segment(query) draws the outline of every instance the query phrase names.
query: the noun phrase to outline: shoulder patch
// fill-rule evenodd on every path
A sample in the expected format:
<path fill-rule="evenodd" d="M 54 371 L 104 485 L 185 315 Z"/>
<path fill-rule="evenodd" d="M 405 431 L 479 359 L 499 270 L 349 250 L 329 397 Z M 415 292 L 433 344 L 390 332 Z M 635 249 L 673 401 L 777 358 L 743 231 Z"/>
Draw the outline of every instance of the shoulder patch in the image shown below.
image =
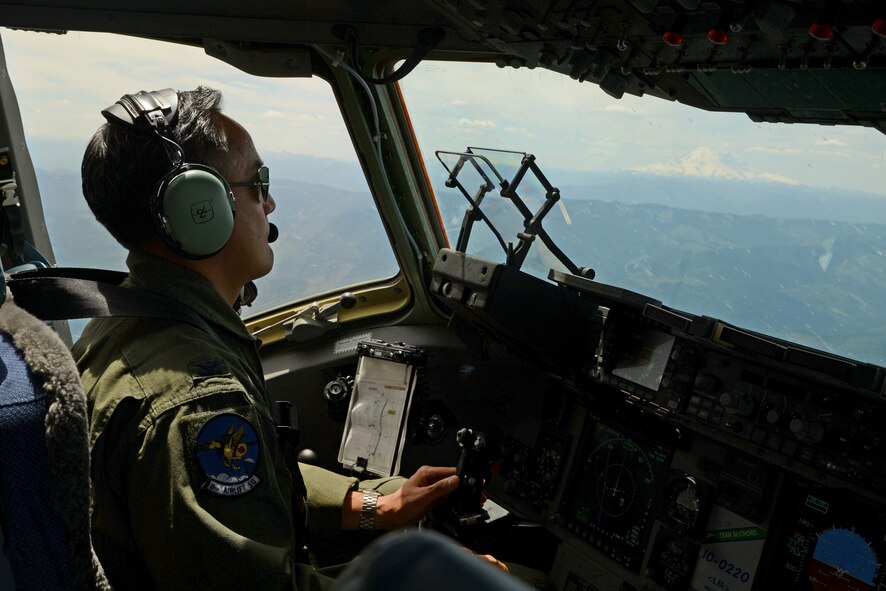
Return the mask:
<path fill-rule="evenodd" d="M 210 492 L 223 496 L 237 496 L 250 492 L 261 481 L 255 473 L 260 454 L 260 447 L 255 429 L 247 419 L 235 413 L 222 413 L 209 418 L 201 428 L 197 437 L 197 454 L 200 466 L 209 480 L 201 487 Z"/>

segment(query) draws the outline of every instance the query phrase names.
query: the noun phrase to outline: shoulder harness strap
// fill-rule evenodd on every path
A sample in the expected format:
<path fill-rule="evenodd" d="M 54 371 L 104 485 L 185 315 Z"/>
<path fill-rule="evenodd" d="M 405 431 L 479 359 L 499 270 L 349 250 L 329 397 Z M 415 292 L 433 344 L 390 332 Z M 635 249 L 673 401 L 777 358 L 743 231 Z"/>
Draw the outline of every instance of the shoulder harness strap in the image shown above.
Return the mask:
<path fill-rule="evenodd" d="M 129 276 L 123 272 L 86 268 L 46 268 L 19 272 L 6 278 L 6 284 L 12 292 L 18 305 L 41 320 L 63 320 L 113 316 L 158 318 L 183 322 L 202 330 L 219 342 L 220 338 L 212 327 L 190 307 L 173 299 L 136 288 L 126 288 L 119 285 Z"/>

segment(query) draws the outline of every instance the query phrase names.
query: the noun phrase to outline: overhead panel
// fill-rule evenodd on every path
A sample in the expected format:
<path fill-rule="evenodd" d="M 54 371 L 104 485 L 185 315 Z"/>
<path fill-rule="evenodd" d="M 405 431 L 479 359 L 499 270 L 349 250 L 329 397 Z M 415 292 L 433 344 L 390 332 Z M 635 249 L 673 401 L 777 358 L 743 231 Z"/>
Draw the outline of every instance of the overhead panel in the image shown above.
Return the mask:
<path fill-rule="evenodd" d="M 726 0 L 712 1 L 690 0 L 664 1 L 648 0 L 616 1 L 570 0 L 431 0 L 490 47 L 502 53 L 495 62 L 501 67 L 545 67 L 581 81 L 591 81 L 613 96 L 652 94 L 710 110 L 744 111 L 769 120 L 849 123 L 879 126 L 886 113 L 886 6 L 880 1 L 781 2 Z"/>

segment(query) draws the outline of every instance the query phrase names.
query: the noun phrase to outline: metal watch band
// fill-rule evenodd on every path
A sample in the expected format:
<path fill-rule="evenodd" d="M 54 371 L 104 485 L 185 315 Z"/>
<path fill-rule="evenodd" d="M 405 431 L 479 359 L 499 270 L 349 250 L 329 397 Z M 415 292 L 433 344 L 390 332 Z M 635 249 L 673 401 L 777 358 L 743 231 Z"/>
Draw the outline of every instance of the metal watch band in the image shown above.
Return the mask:
<path fill-rule="evenodd" d="M 363 495 L 362 506 L 358 528 L 361 530 L 373 530 L 377 507 L 377 500 L 379 495 L 378 491 L 372 490 L 362 490 Z"/>

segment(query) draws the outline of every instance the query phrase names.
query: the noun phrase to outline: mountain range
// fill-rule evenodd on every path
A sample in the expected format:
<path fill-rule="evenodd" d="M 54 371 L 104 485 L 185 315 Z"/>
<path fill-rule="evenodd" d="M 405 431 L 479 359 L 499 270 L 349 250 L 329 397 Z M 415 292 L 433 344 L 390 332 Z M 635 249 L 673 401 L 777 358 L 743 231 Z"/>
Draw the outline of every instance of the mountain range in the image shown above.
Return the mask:
<path fill-rule="evenodd" d="M 564 212 L 555 210 L 544 220 L 546 230 L 576 264 L 595 268 L 598 280 L 650 295 L 675 308 L 721 318 L 741 326 L 886 366 L 886 310 L 879 303 L 886 290 L 886 199 L 871 194 L 838 192 L 738 175 L 691 176 L 672 171 L 635 171 L 592 175 L 575 171 L 545 171 L 553 183 L 562 176 L 572 183 L 560 187 Z M 261 295 L 250 314 L 347 284 L 390 276 L 399 269 L 358 165 L 287 154 L 265 155 L 272 172 L 272 191 L 279 206 L 272 219 L 282 232 L 275 246 L 275 271 L 258 282 Z M 123 251 L 94 220 L 79 192 L 79 176 L 76 172 L 38 170 L 47 222 L 60 264 L 125 269 Z M 434 188 L 453 244 L 467 202 L 440 183 Z M 478 223 L 468 250 L 496 261 L 504 260 L 501 249 Z M 535 246 L 525 268 L 544 277 L 556 261 Z M 490 200 L 489 212 L 499 209 L 516 219 L 504 199 Z M 515 240 L 517 226 L 500 223 L 505 240 Z M 705 153 L 684 161 L 704 171 Z"/>

